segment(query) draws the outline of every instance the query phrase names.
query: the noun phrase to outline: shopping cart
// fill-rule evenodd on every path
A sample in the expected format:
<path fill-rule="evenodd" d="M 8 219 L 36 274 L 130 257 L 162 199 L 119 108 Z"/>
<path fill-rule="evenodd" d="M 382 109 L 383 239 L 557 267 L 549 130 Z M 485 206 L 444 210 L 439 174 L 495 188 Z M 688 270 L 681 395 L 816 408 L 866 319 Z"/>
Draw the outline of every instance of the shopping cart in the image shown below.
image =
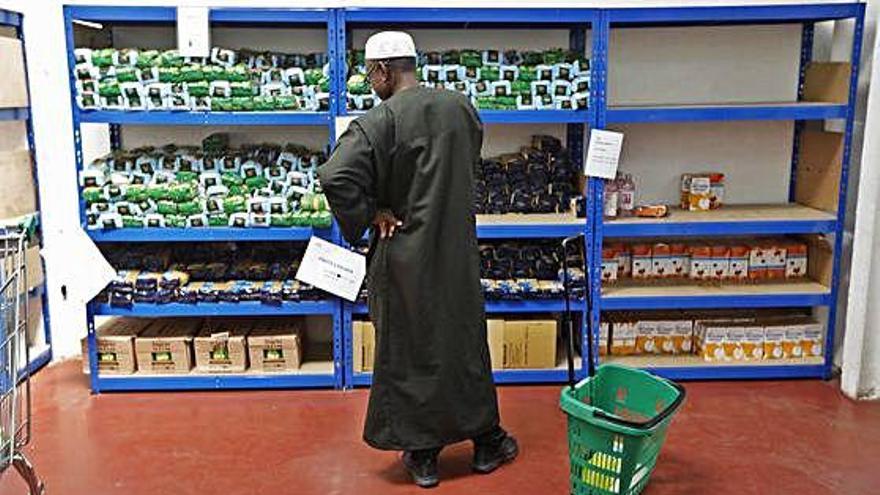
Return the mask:
<path fill-rule="evenodd" d="M 30 358 L 26 337 L 27 325 L 27 292 L 25 251 L 28 233 L 11 231 L 0 227 L 0 478 L 11 465 L 26 482 L 30 495 L 44 494 L 44 489 L 32 466 L 21 451 L 29 443 L 31 434 L 31 402 L 29 377 L 22 373 L 26 368 Z"/>
<path fill-rule="evenodd" d="M 569 268 L 571 244 L 583 246 L 584 235 L 580 235 L 563 240 L 563 280 L 565 303 L 563 326 L 567 333 L 568 386 L 561 392 L 561 408 L 568 416 L 568 435 L 570 459 L 570 490 L 573 495 L 637 495 L 646 487 L 655 465 L 673 415 L 683 403 L 686 393 L 682 386 L 640 370 L 605 363 L 596 369 L 593 359 L 594 336 L 588 323 L 587 353 L 588 377 L 576 384 L 574 372 L 574 321 L 571 311 L 572 273 Z M 592 307 L 589 285 L 589 271 L 585 265 L 583 271 L 577 274 L 586 284 L 584 292 L 588 309 Z"/>

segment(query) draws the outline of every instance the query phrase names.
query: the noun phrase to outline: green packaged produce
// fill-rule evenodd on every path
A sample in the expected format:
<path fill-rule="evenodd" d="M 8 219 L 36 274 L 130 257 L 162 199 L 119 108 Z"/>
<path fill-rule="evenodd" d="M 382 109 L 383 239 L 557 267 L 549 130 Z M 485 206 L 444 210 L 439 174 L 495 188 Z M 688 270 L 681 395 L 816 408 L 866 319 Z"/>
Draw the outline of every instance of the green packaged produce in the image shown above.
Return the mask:
<path fill-rule="evenodd" d="M 561 63 L 565 61 L 566 55 L 561 49 L 555 49 L 551 50 L 543 51 L 543 63 L 550 65 L 558 63 Z"/>
<path fill-rule="evenodd" d="M 165 50 L 159 55 L 158 59 L 158 63 L 159 67 L 173 67 L 178 68 L 183 66 L 185 62 L 185 58 L 181 56 L 177 50 Z"/>
<path fill-rule="evenodd" d="M 175 202 L 168 200 L 161 200 L 157 202 L 157 213 L 164 215 L 173 215 L 178 213 L 178 206 Z"/>
<path fill-rule="evenodd" d="M 254 87 L 250 81 L 241 81 L 239 82 L 233 82 L 230 84 L 231 94 L 234 97 L 250 97 L 254 96 Z"/>
<path fill-rule="evenodd" d="M 108 67 L 112 66 L 113 62 L 113 57 L 116 50 L 111 48 L 104 49 L 92 50 L 92 64 L 96 67 Z"/>
<path fill-rule="evenodd" d="M 347 90 L 349 94 L 357 95 L 370 94 L 370 86 L 366 79 L 365 75 L 360 74 L 356 74 L 351 76 L 348 80 L 347 85 Z"/>
<path fill-rule="evenodd" d="M 459 64 L 467 67 L 473 67 L 478 68 L 482 66 L 482 57 L 481 53 L 475 50 L 461 50 L 459 58 Z"/>
<path fill-rule="evenodd" d="M 195 198 L 198 193 L 197 187 L 190 183 L 179 183 L 171 186 L 169 193 L 171 201 L 172 200 L 179 203 L 189 201 Z"/>
<path fill-rule="evenodd" d="M 519 53 L 523 61 L 522 64 L 526 66 L 532 66 L 544 63 L 543 53 L 534 51 L 524 51 Z"/>
<path fill-rule="evenodd" d="M 242 177 L 236 173 L 230 172 L 226 172 L 221 175 L 221 180 L 223 185 L 227 187 L 238 186 L 243 185 L 244 181 Z"/>
<path fill-rule="evenodd" d="M 482 68 L 480 72 L 481 79 L 487 81 L 496 81 L 500 79 L 500 71 L 498 67 L 487 66 Z"/>
<path fill-rule="evenodd" d="M 228 193 L 231 195 L 244 195 L 244 196 L 248 195 L 250 191 L 247 185 L 242 184 L 240 185 L 234 185 L 228 186 Z"/>
<path fill-rule="evenodd" d="M 198 172 L 185 171 L 181 171 L 176 173 L 176 177 L 179 182 L 192 182 L 198 180 L 199 176 Z"/>
<path fill-rule="evenodd" d="M 232 97 L 232 111 L 254 111 L 254 103 L 252 97 Z"/>
<path fill-rule="evenodd" d="M 157 65 L 158 64 L 159 50 L 139 50 L 136 65 L 139 68 L 143 69 L 147 69 Z"/>
<path fill-rule="evenodd" d="M 106 97 L 121 96 L 121 89 L 119 84 L 117 80 L 113 78 L 105 78 L 100 81 L 99 86 L 99 93 L 102 97 Z"/>
<path fill-rule="evenodd" d="M 319 69 L 306 69 L 305 72 L 305 80 L 307 85 L 318 85 L 321 81 L 324 76 L 323 71 Z"/>
<path fill-rule="evenodd" d="M 457 50 L 446 50 L 441 55 L 441 63 L 449 65 L 450 64 L 460 64 L 460 52 Z"/>
<path fill-rule="evenodd" d="M 530 83 L 531 82 L 537 80 L 537 72 L 535 67 L 529 66 L 520 66 L 519 69 L 518 80 L 521 81 Z"/>
<path fill-rule="evenodd" d="M 250 178 L 245 179 L 245 183 L 249 189 L 253 190 L 254 189 L 259 189 L 268 186 L 268 181 L 265 177 L 261 176 L 248 177 Z"/>
<path fill-rule="evenodd" d="M 116 70 L 116 78 L 118 82 L 139 82 L 141 78 L 139 69 L 132 67 L 118 67 Z"/>
<path fill-rule="evenodd" d="M 155 185 L 148 186 L 147 191 L 148 198 L 155 201 L 166 200 L 170 200 L 170 187 L 166 184 L 157 184 Z"/>
<path fill-rule="evenodd" d="M 255 96 L 254 99 L 254 111 L 271 111 L 275 109 L 274 97 L 268 96 Z"/>
<path fill-rule="evenodd" d="M 211 98 L 211 111 L 230 111 L 234 110 L 234 107 L 232 98 L 225 98 L 223 97 L 219 98 Z"/>
<path fill-rule="evenodd" d="M 175 214 L 165 215 L 166 226 L 176 228 L 182 228 L 186 226 L 186 217 L 179 215 Z"/>
<path fill-rule="evenodd" d="M 214 214 L 208 215 L 208 225 L 212 227 L 225 227 L 228 225 L 229 217 L 228 215 L 217 213 L 219 214 Z"/>
<path fill-rule="evenodd" d="M 190 64 L 183 66 L 180 70 L 180 80 L 184 82 L 193 82 L 202 81 L 206 80 L 205 74 L 202 66 L 198 64 Z"/>
<path fill-rule="evenodd" d="M 311 212 L 313 209 L 315 194 L 316 193 L 308 192 L 303 194 L 300 200 L 300 206 L 301 210 L 307 212 Z"/>
<path fill-rule="evenodd" d="M 157 69 L 159 82 L 164 83 L 174 83 L 181 82 L 181 78 L 180 69 L 176 67 L 160 67 Z"/>
<path fill-rule="evenodd" d="M 103 190 L 98 187 L 85 187 L 82 192 L 82 196 L 86 203 L 90 205 L 94 203 L 103 202 L 104 200 Z"/>
<path fill-rule="evenodd" d="M 137 217 L 129 215 L 122 216 L 123 227 L 128 228 L 144 228 L 144 219 L 141 217 Z"/>
<path fill-rule="evenodd" d="M 202 66 L 202 73 L 204 77 L 204 80 L 210 82 L 210 81 L 221 80 L 225 77 L 226 72 L 225 68 L 217 66 L 210 65 Z"/>
<path fill-rule="evenodd" d="M 309 218 L 309 223 L 312 227 L 319 228 L 330 228 L 332 225 L 332 213 L 325 211 L 321 211 L 312 213 Z"/>
<path fill-rule="evenodd" d="M 530 82 L 522 81 L 523 80 L 518 80 L 511 83 L 511 90 L 514 95 L 518 95 L 531 94 L 531 87 Z"/>
<path fill-rule="evenodd" d="M 231 82 L 249 82 L 251 79 L 251 72 L 248 67 L 244 65 L 239 64 L 225 70 L 225 77 L 222 78 L 222 80 L 227 80 Z"/>
<path fill-rule="evenodd" d="M 330 79 L 327 77 L 322 77 L 318 84 L 320 91 L 326 93 L 330 91 Z"/>
<path fill-rule="evenodd" d="M 144 185 L 136 184 L 138 185 L 129 185 L 126 191 L 125 197 L 127 201 L 134 203 L 139 203 L 147 200 L 149 196 L 148 194 L 147 187 Z"/>
<path fill-rule="evenodd" d="M 295 226 L 310 226 L 310 212 L 301 211 L 292 214 L 292 221 Z"/>
<path fill-rule="evenodd" d="M 278 96 L 274 97 L 273 104 L 274 110 L 296 110 L 300 108 L 298 98 L 291 96 Z"/>
<path fill-rule="evenodd" d="M 270 220 L 271 226 L 282 227 L 291 227 L 295 225 L 294 214 L 272 214 Z"/>
<path fill-rule="evenodd" d="M 228 215 L 235 213 L 239 213 L 246 212 L 246 199 L 242 196 L 229 196 L 223 199 L 223 206 L 224 212 Z"/>
<path fill-rule="evenodd" d="M 187 216 L 197 214 L 203 213 L 203 209 L 201 203 L 197 201 L 188 201 L 186 202 L 182 202 L 177 205 L 177 209 L 179 214 Z"/>

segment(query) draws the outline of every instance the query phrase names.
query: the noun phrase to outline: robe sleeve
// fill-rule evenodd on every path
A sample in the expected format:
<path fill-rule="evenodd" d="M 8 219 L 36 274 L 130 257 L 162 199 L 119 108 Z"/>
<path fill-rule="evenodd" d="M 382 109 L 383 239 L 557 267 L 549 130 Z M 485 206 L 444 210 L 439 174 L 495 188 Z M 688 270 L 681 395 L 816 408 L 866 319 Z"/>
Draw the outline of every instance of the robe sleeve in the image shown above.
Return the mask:
<path fill-rule="evenodd" d="M 343 236 L 351 245 L 360 240 L 371 225 L 376 212 L 376 169 L 372 147 L 365 133 L 357 122 L 353 122 L 341 137 L 328 161 L 317 170 L 318 177 L 331 209 L 340 226 Z"/>

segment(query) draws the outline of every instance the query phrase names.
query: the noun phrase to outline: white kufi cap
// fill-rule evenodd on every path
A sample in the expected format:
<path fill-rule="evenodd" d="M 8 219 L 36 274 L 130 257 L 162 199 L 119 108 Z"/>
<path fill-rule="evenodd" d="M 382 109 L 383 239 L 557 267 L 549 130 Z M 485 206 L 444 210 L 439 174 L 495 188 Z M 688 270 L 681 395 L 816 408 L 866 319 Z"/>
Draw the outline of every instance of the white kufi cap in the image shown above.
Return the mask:
<path fill-rule="evenodd" d="M 365 47 L 365 59 L 370 60 L 379 60 L 392 58 L 411 57 L 415 58 L 417 56 L 414 42 L 411 36 L 407 33 L 395 31 L 385 31 L 372 35 L 367 41 Z"/>

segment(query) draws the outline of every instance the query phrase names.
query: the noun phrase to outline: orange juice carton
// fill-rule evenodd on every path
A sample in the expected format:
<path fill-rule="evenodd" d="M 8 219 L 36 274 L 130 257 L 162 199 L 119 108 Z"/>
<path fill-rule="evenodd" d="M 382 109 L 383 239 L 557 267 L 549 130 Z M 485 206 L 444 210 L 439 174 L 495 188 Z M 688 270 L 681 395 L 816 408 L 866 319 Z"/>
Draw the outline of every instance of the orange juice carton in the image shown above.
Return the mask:
<path fill-rule="evenodd" d="M 599 335 L 599 341 L 598 352 L 599 356 L 604 356 L 608 354 L 609 347 L 609 343 L 611 332 L 611 323 L 607 321 L 600 322 Z"/>
<path fill-rule="evenodd" d="M 715 281 L 720 281 L 729 277 L 729 261 L 730 251 L 728 247 L 723 245 L 713 245 L 710 249 L 712 271 L 711 274 L 711 279 Z"/>
<path fill-rule="evenodd" d="M 677 327 L 677 322 L 673 320 L 660 320 L 655 322 L 655 339 L 658 349 L 661 354 L 678 354 L 674 334 L 675 330 Z"/>
<path fill-rule="evenodd" d="M 636 353 L 637 322 L 633 321 L 615 321 L 611 329 L 611 342 L 610 353 L 613 355 L 631 355 Z"/>
<path fill-rule="evenodd" d="M 808 263 L 808 259 L 807 244 L 794 241 L 788 243 L 783 246 L 786 252 L 785 273 L 785 278 L 791 279 L 802 278 L 806 276 Z"/>
<path fill-rule="evenodd" d="M 730 280 L 738 280 L 740 281 L 748 279 L 749 275 L 749 256 L 750 250 L 748 246 L 742 245 L 735 245 L 730 246 L 729 259 L 729 263 L 727 277 Z"/>
<path fill-rule="evenodd" d="M 766 244 L 766 278 L 776 280 L 785 278 L 786 268 L 786 249 L 784 245 L 777 241 L 771 241 Z"/>
<path fill-rule="evenodd" d="M 715 210 L 721 207 L 724 201 L 725 191 L 724 178 L 724 174 L 720 173 L 710 173 L 709 176 L 710 182 L 709 205 L 709 209 Z"/>
<path fill-rule="evenodd" d="M 691 211 L 709 211 L 711 207 L 711 178 L 705 174 L 700 174 L 691 176 L 690 183 L 690 189 L 688 197 L 688 209 Z"/>
<path fill-rule="evenodd" d="M 784 335 L 782 344 L 783 348 L 784 357 L 798 359 L 804 357 L 802 342 L 804 338 L 804 329 L 802 325 L 795 323 L 787 323 L 784 327 Z"/>
<path fill-rule="evenodd" d="M 744 324 L 730 322 L 727 326 L 724 340 L 722 346 L 724 353 L 724 359 L 727 361 L 745 361 L 745 355 L 743 345 L 746 334 Z"/>
<path fill-rule="evenodd" d="M 710 280 L 712 273 L 712 265 L 711 250 L 709 246 L 703 245 L 693 245 L 689 247 L 690 257 L 690 278 L 693 280 Z"/>
<path fill-rule="evenodd" d="M 765 329 L 762 325 L 756 324 L 750 324 L 745 327 L 745 333 L 742 345 L 745 360 L 749 360 L 754 361 L 763 359 L 764 351 L 764 339 Z"/>
<path fill-rule="evenodd" d="M 727 323 L 723 321 L 702 321 L 700 324 L 700 355 L 706 361 L 725 361 L 725 351 L 723 345 L 727 335 Z"/>
<path fill-rule="evenodd" d="M 602 249 L 601 275 L 602 275 L 602 283 L 612 283 L 618 281 L 618 261 L 617 254 L 614 248 L 606 247 Z"/>
<path fill-rule="evenodd" d="M 693 321 L 688 319 L 683 319 L 672 322 L 674 323 L 672 330 L 673 350 L 673 354 L 688 354 L 692 352 L 693 348 Z"/>
<path fill-rule="evenodd" d="M 802 324 L 803 334 L 801 345 L 804 357 L 820 357 L 824 355 L 824 348 L 823 329 L 821 324 L 815 321 L 809 321 Z"/>
<path fill-rule="evenodd" d="M 638 354 L 660 354 L 660 349 L 658 345 L 657 324 L 657 320 L 644 319 L 640 319 L 637 324 L 636 331 L 636 346 Z"/>
<path fill-rule="evenodd" d="M 785 356 L 783 344 L 785 336 L 785 328 L 776 324 L 769 324 L 765 326 L 764 337 L 764 351 L 763 355 L 764 359 L 781 359 Z"/>
<path fill-rule="evenodd" d="M 652 248 L 652 273 L 655 278 L 669 278 L 674 276 L 674 270 L 672 266 L 672 262 L 670 250 L 670 245 L 663 243 L 655 243 Z"/>
<path fill-rule="evenodd" d="M 652 246 L 649 244 L 634 244 L 631 249 L 632 257 L 632 275 L 633 279 L 649 279 L 653 277 L 652 262 Z"/>
<path fill-rule="evenodd" d="M 684 278 L 688 277 L 690 270 L 690 258 L 686 244 L 682 243 L 673 243 L 669 245 L 670 251 L 670 256 L 671 276 L 677 278 Z"/>
<path fill-rule="evenodd" d="M 767 278 L 768 257 L 769 253 L 764 244 L 757 243 L 750 246 L 749 257 L 748 274 L 750 280 L 762 280 Z"/>
<path fill-rule="evenodd" d="M 618 272 L 618 279 L 627 278 L 632 277 L 632 258 L 629 246 L 622 243 L 616 243 L 614 246 L 617 254 Z"/>

